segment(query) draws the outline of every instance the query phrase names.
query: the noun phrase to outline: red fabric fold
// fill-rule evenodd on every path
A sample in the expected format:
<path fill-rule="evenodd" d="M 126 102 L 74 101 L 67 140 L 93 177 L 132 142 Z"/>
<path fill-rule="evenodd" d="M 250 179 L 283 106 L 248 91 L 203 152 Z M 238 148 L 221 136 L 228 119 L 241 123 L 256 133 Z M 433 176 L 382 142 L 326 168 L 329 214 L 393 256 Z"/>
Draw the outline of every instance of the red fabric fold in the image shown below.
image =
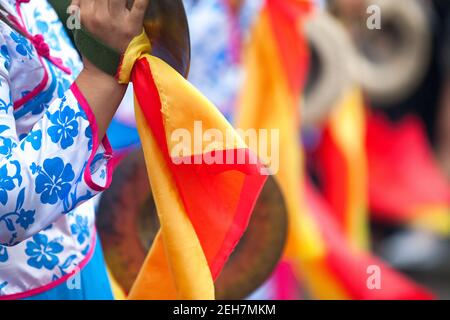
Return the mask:
<path fill-rule="evenodd" d="M 260 174 L 263 169 L 261 163 L 248 161 L 248 164 L 205 164 L 204 162 L 197 164 L 193 161 L 175 164 L 169 153 L 161 110 L 161 100 L 147 58 L 142 58 L 135 64 L 132 79 L 136 96 L 148 124 L 168 164 L 175 181 L 187 214 L 190 219 L 202 246 L 214 279 L 218 276 L 229 256 L 232 252 L 246 229 L 255 203 L 267 177 Z M 250 151 L 245 150 L 248 159 L 255 157 Z M 240 150 L 224 150 L 223 153 L 236 153 Z"/>

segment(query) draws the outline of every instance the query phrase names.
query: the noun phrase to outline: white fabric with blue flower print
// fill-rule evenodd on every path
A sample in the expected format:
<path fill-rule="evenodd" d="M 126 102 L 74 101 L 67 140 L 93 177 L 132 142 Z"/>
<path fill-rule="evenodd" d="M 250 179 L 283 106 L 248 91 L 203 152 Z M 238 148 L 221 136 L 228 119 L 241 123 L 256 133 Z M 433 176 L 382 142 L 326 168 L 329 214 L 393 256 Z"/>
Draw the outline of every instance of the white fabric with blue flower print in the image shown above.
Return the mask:
<path fill-rule="evenodd" d="M 41 59 L 30 41 L 0 21 L 0 297 L 40 291 L 39 289 L 65 277 L 86 262 L 95 240 L 93 197 L 106 185 L 111 173 L 108 168 L 109 150 L 104 144 L 96 146 L 93 138 L 92 125 L 92 116 L 87 113 L 70 86 L 82 68 L 81 62 L 55 13 L 45 0 L 34 0 L 20 5 L 21 17 L 16 9 L 16 0 L 0 0 L 9 12 L 21 20 L 30 34 L 42 34 L 50 48 L 52 56 L 61 58 L 65 66 L 70 67 L 72 74 L 68 75 L 44 59 Z M 32 97 L 19 106 L 15 106 L 16 102 L 25 97 Z M 88 159 L 92 159 L 90 166 L 87 174 Z M 43 82 L 42 90 L 36 90 Z M 48 79 L 43 83 L 47 73 Z"/>

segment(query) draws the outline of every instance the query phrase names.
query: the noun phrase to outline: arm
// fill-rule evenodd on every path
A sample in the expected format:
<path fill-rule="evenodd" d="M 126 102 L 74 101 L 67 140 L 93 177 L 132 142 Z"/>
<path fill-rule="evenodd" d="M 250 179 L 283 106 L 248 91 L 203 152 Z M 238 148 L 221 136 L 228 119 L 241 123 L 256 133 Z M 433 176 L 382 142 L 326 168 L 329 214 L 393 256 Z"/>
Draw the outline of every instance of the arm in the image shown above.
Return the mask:
<path fill-rule="evenodd" d="M 28 135 L 20 140 L 17 136 L 9 86 L 9 74 L 4 61 L 0 60 L 0 241 L 0 245 L 12 246 L 39 232 L 59 218 L 107 187 L 110 183 L 111 171 L 108 160 L 111 156 L 107 141 L 98 144 L 104 138 L 106 130 L 125 92 L 125 87 L 118 84 L 114 78 L 102 72 L 86 61 L 84 69 L 64 97 L 53 102 L 42 119 L 36 123 Z M 86 27 L 96 29 L 95 34 L 114 48 L 123 52 L 131 39 L 142 30 L 143 12 L 149 0 L 135 0 L 135 11 L 124 12 L 126 0 L 89 0 L 78 1 L 82 9 L 82 22 Z M 98 11 L 106 14 L 99 18 Z M 112 22 L 117 25 L 112 29 Z M 102 36 L 109 33 L 109 38 Z M 113 30 L 115 35 L 111 37 Z"/>
<path fill-rule="evenodd" d="M 109 186 L 112 172 L 109 161 L 112 154 L 106 139 L 101 145 L 98 139 L 98 126 L 94 115 L 75 83 L 63 97 L 52 102 L 43 116 L 33 127 L 28 135 L 18 139 L 9 86 L 9 75 L 2 57 L 0 61 L 0 225 L 0 244 L 11 246 L 39 232 L 61 217 Z"/>
<path fill-rule="evenodd" d="M 91 64 L 86 60 L 84 60 L 84 69 L 77 78 L 76 83 L 80 91 L 86 99 L 90 106 L 95 116 L 98 126 L 98 139 L 101 140 L 104 136 L 109 125 L 116 111 L 122 100 L 128 86 L 119 84 L 116 79 L 101 71 Z"/>
<path fill-rule="evenodd" d="M 149 0 L 135 0 L 131 10 L 126 9 L 127 0 L 73 0 L 71 4 L 80 7 L 81 17 L 81 22 L 85 28 L 100 39 L 105 43 L 119 52 L 123 53 L 132 39 L 142 31 L 144 16 Z M 114 78 L 99 70 L 86 59 L 82 59 L 85 67 L 76 81 L 78 86 L 90 105 L 97 119 L 99 130 L 99 139 L 102 139 L 125 93 L 126 89 L 126 85 L 120 85 Z"/>

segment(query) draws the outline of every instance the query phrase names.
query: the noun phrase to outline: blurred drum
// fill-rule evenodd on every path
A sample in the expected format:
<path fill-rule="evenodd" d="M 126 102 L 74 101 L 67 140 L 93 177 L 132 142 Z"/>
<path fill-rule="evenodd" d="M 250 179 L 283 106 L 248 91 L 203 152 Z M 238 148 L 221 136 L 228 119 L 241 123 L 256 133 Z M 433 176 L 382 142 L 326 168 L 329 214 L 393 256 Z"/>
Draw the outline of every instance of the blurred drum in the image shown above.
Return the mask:
<path fill-rule="evenodd" d="M 113 182 L 109 190 L 105 191 L 99 205 L 97 225 L 107 264 L 115 278 L 127 293 L 133 284 L 155 237 L 159 229 L 159 224 L 156 209 L 147 175 L 143 154 L 140 150 L 128 156 L 115 170 Z M 273 178 L 269 178 L 257 202 L 247 230 L 216 281 L 216 299 L 244 299 L 266 281 L 275 268 L 282 255 L 287 235 L 287 214 L 282 195 L 277 184 Z M 158 288 L 149 288 L 150 291 Z"/>
<path fill-rule="evenodd" d="M 405 99 L 415 90 L 422 80 L 429 65 L 431 56 L 432 36 L 430 16 L 430 8 L 425 1 L 413 0 L 351 0 L 332 0 L 330 4 L 331 10 L 335 12 L 347 26 L 352 36 L 355 50 L 351 56 L 351 71 L 354 78 L 360 84 L 371 99 L 379 105 L 389 105 Z M 367 11 L 356 13 L 348 9 L 349 6 Z M 354 3 L 360 3 L 359 7 Z"/>
<path fill-rule="evenodd" d="M 348 64 L 351 47 L 351 43 L 346 31 L 342 24 L 334 17 L 326 12 L 318 12 L 309 19 L 306 25 L 306 34 L 309 42 L 311 58 L 311 62 L 309 78 L 306 87 L 304 102 L 301 103 L 302 107 L 302 120 L 305 125 L 319 125 L 326 119 L 336 103 L 344 92 L 351 87 L 352 81 Z"/>

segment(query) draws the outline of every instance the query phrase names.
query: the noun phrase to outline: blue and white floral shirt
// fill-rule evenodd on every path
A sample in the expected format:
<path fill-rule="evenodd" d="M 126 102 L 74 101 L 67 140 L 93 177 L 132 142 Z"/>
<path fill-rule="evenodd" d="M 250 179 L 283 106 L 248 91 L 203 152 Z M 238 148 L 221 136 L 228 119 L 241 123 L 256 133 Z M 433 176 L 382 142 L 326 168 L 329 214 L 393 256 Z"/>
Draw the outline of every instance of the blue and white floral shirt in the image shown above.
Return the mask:
<path fill-rule="evenodd" d="M 100 144 L 97 140 L 97 128 L 93 114 L 74 82 L 83 66 L 55 13 L 46 0 L 17 1 L 13 0 L 0 0 L 9 13 L 13 15 L 30 36 L 41 34 L 50 49 L 50 56 L 62 59 L 62 65 L 70 68 L 71 74 L 43 57 L 42 42 L 21 34 L 0 21 L 0 298 L 20 298 L 44 291 L 63 281 L 86 264 L 92 254 L 96 238 L 94 223 L 95 216 L 92 198 L 109 185 L 112 173 L 110 158 L 111 151 L 107 138 Z"/>

